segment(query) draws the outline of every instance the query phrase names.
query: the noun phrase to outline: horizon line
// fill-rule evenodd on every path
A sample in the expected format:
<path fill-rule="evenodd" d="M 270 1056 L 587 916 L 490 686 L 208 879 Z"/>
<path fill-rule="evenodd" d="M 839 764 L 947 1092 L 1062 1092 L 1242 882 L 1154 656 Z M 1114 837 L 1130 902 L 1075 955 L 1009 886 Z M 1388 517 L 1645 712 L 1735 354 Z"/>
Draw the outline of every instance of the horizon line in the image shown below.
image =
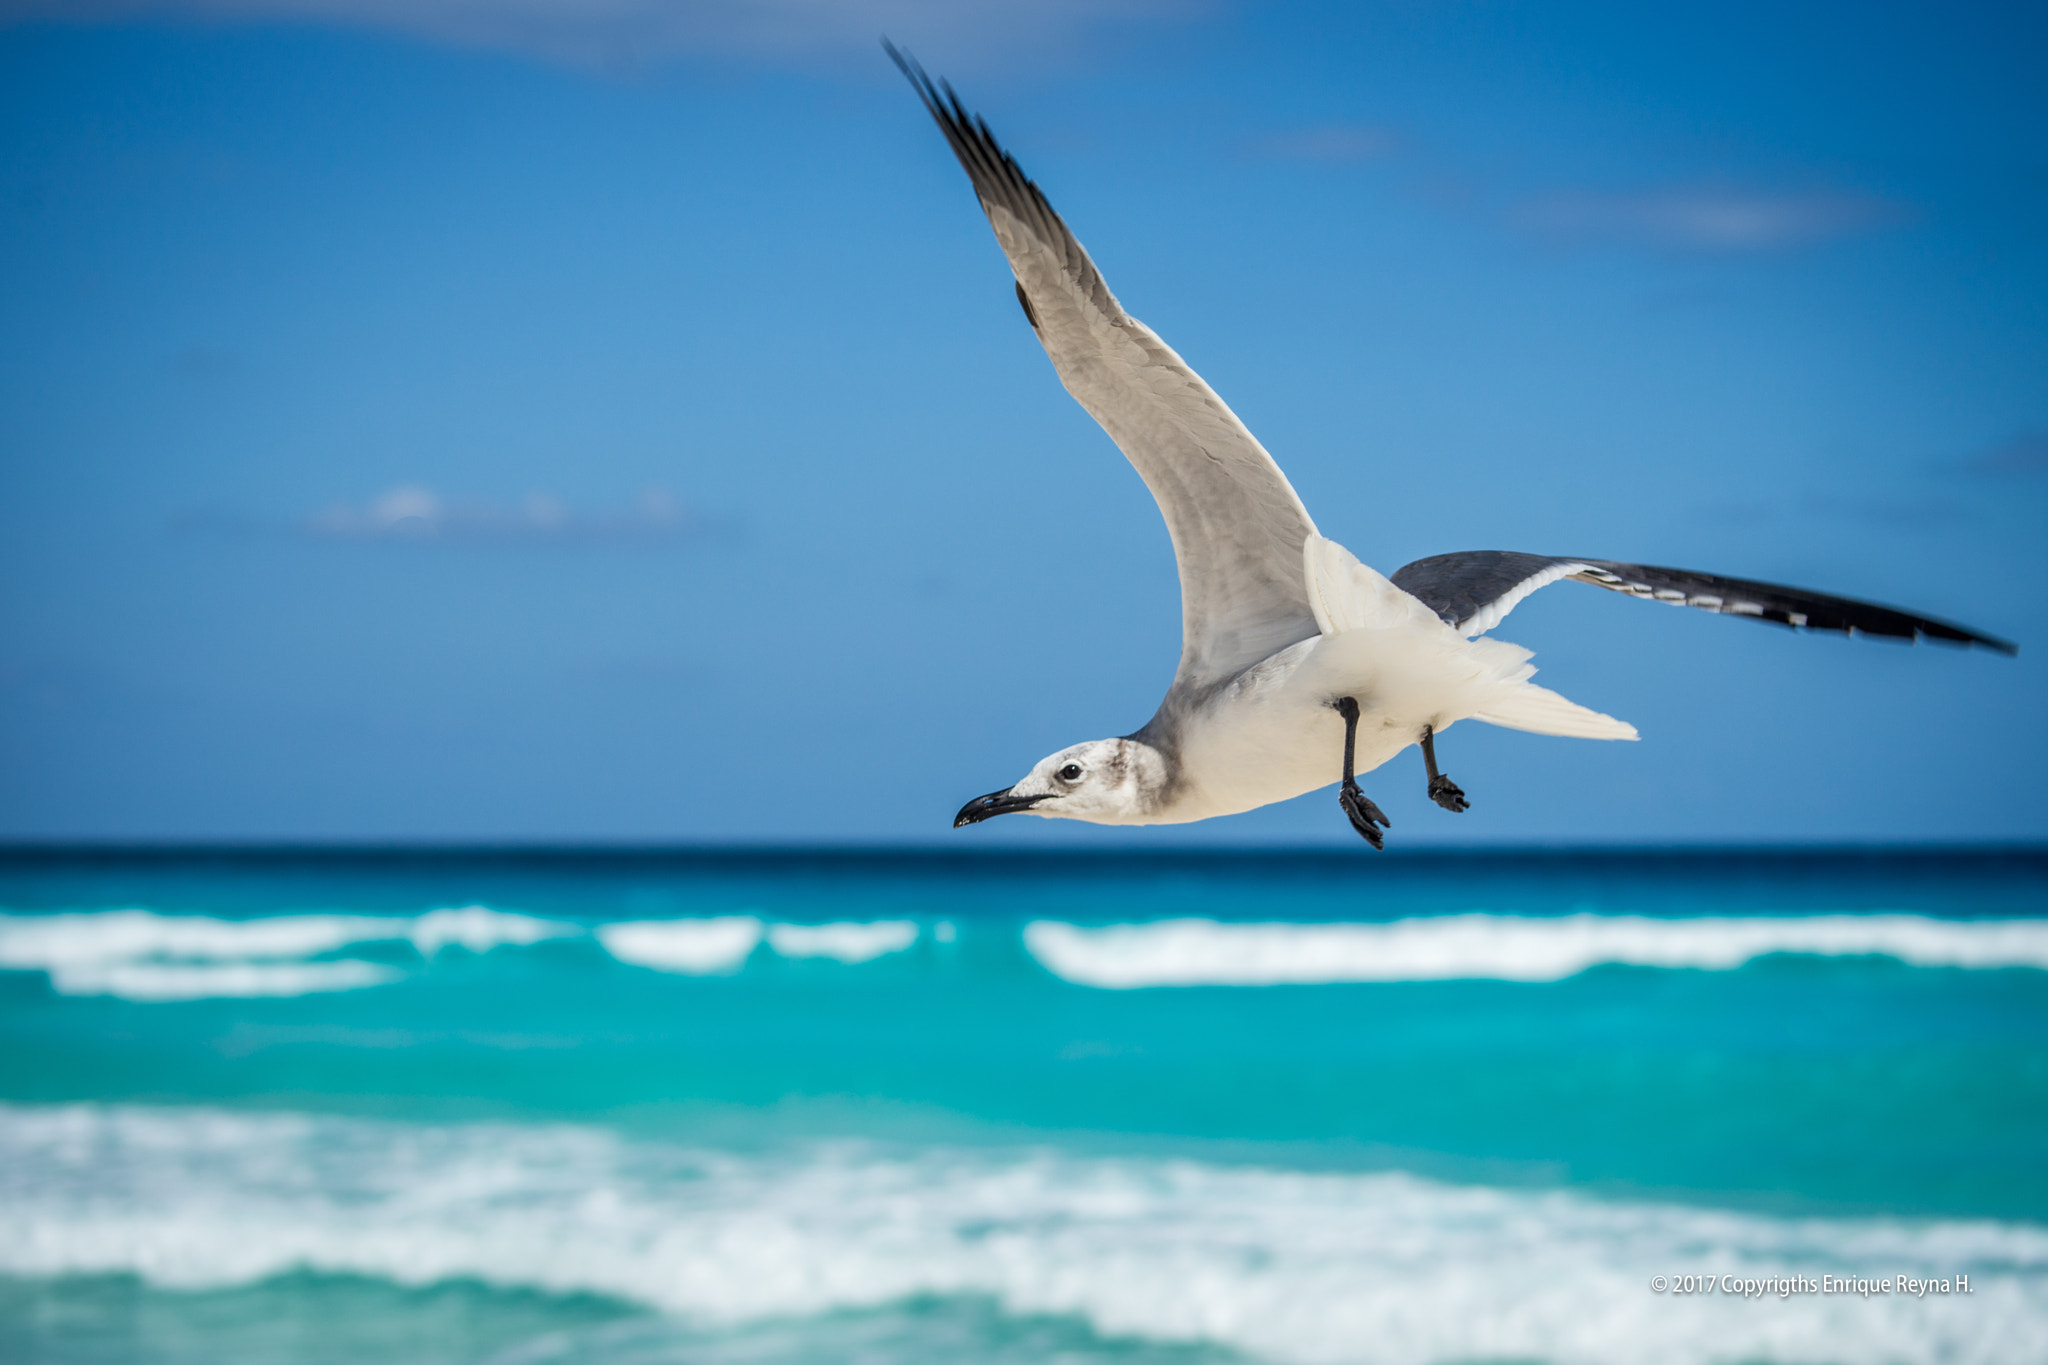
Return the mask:
<path fill-rule="evenodd" d="M 541 861 L 584 859 L 708 861 L 782 858 L 861 861 L 897 858 L 948 861 L 1305 858 L 1385 861 L 1570 857 L 1814 857 L 1918 858 L 1968 856 L 2048 859 L 2048 839 L 1933 840 L 1910 843 L 1843 840 L 1797 841 L 1579 842 L 1544 841 L 1410 846 L 1378 852 L 1335 844 L 1158 844 L 1150 846 L 946 847 L 932 842 L 830 841 L 799 843 L 766 840 L 688 841 L 511 839 L 450 840 L 300 839 L 90 839 L 0 840 L 0 860 L 243 858 L 251 860 L 498 859 Z"/>

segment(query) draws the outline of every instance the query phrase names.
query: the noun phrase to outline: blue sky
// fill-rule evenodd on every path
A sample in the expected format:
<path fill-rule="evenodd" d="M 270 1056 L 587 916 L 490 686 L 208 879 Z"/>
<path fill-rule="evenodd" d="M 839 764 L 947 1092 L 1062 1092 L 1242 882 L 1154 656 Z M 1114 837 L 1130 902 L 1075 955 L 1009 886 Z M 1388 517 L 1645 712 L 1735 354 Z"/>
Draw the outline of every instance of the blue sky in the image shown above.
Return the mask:
<path fill-rule="evenodd" d="M 1543 683 L 1639 725 L 1642 744 L 1602 746 L 1460 725 L 1441 745 L 1474 810 L 1456 818 L 1429 807 L 1412 753 L 1368 782 L 1400 842 L 2035 839 L 2048 835 L 2048 606 L 2048 24 L 2037 7 L 1115 4 L 617 4 L 295 2 L 42 4 L 0 3 L 0 838 L 810 840 L 1035 845 L 1352 840 L 1329 792 L 1207 826 L 1122 832 L 1016 818 L 952 834 L 950 813 L 1061 745 L 1141 725 L 1173 671 L 1179 620 L 1170 546 L 1142 484 L 1058 384 L 1018 311 L 1003 262 L 947 149 L 874 41 L 885 30 L 962 87 L 1088 245 L 1121 299 L 1200 369 L 1282 462 L 1324 531 L 1382 569 L 1453 548 L 1511 548 L 1680 565 L 1890 601 L 2021 641 L 2021 658 L 1793 634 L 1564 585 L 1526 602 L 1498 634 L 1535 649 Z"/>

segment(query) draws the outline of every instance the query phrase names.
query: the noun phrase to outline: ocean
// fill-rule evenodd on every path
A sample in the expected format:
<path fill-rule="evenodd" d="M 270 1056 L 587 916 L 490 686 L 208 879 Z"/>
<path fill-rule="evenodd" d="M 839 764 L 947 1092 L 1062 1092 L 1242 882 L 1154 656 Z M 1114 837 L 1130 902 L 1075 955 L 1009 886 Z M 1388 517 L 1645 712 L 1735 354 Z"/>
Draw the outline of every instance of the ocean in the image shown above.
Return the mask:
<path fill-rule="evenodd" d="M 1446 1365 L 1451 1362 L 2039 1362 L 2048 1359 L 2048 851 L 938 853 L 874 851 L 20 851 L 0 852 L 0 1360 L 68 1365 L 781 1362 L 1105 1362 Z"/>

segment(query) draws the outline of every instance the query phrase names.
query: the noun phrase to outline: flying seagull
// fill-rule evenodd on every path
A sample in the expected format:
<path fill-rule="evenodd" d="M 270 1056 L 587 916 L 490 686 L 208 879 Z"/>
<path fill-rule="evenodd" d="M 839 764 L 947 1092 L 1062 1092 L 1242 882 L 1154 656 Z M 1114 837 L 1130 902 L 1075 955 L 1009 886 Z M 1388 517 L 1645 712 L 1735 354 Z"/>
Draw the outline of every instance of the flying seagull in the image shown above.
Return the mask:
<path fill-rule="evenodd" d="M 1956 625 L 1861 601 L 1712 574 L 1603 560 L 1503 551 L 1468 551 L 1423 558 L 1385 577 L 1321 534 L 1275 461 L 1207 384 L 1149 328 L 1125 312 L 1076 238 L 979 117 L 903 52 L 885 43 L 964 167 L 1015 277 L 1017 299 L 1069 393 L 1101 424 L 1148 485 L 1167 523 L 1179 568 L 1184 638 L 1179 667 L 1157 714 L 1134 734 L 1076 744 L 1040 760 L 1020 782 L 970 801 L 956 815 L 956 828 L 1010 812 L 1111 824 L 1175 824 L 1246 811 L 1339 782 L 1339 804 L 1357 832 L 1377 850 L 1390 821 L 1354 780 L 1418 744 L 1430 798 L 1453 813 L 1469 808 L 1464 792 L 1438 769 L 1434 738 L 1462 718 L 1549 735 L 1633 741 L 1635 728 L 1531 683 L 1530 650 L 1486 637 L 1526 596 L 1566 579 L 1646 599 L 1807 629 L 1979 645 L 2012 655 L 2015 645 Z"/>

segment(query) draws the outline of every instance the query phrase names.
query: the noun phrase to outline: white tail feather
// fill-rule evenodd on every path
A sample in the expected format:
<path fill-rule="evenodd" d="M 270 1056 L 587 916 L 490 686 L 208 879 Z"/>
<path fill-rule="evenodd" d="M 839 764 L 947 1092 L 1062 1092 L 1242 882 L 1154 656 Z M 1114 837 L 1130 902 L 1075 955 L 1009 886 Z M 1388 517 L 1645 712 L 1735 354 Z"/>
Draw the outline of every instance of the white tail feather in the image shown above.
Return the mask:
<path fill-rule="evenodd" d="M 1614 740 L 1639 738 L 1633 726 L 1583 707 L 1554 692 L 1526 681 L 1533 672 L 1528 649 L 1489 638 L 1467 641 L 1436 617 L 1429 607 L 1357 559 L 1338 543 L 1311 533 L 1304 543 L 1305 582 L 1313 616 L 1325 638 L 1386 631 L 1400 637 L 1401 649 L 1417 659 L 1438 659 L 1442 668 L 1430 680 L 1430 705 L 1440 704 L 1448 698 L 1484 697 L 1483 707 L 1465 714 L 1495 725 L 1549 735 Z M 1369 652 L 1380 653 L 1384 647 L 1368 642 Z"/>
<path fill-rule="evenodd" d="M 1548 735 L 1603 740 L 1636 740 L 1639 734 L 1632 725 L 1579 705 L 1549 689 L 1524 681 L 1502 688 L 1473 718 L 1499 726 Z"/>

